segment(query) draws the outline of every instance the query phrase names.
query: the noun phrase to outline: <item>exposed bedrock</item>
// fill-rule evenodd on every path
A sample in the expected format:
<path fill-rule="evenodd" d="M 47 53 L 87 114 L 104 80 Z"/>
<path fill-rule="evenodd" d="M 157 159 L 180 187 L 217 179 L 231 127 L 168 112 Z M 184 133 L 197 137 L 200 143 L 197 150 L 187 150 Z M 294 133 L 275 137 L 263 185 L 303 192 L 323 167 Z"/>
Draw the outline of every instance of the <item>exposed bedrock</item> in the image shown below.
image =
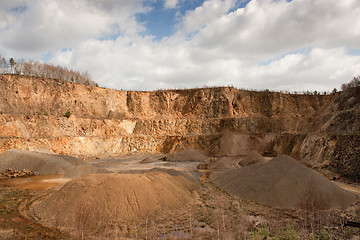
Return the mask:
<path fill-rule="evenodd" d="M 236 134 L 236 138 L 242 139 L 232 154 L 247 155 L 252 149 L 267 155 L 286 154 L 315 166 L 336 171 L 347 177 L 360 175 L 359 165 L 360 119 L 360 88 L 352 88 L 344 92 L 328 95 L 301 95 L 267 92 L 248 91 L 227 87 L 180 90 L 164 90 L 147 92 L 119 91 L 76 84 L 51 79 L 9 75 L 0 75 L 0 152 L 13 148 L 32 150 L 39 149 L 47 149 L 57 153 L 84 157 L 113 155 L 136 152 L 161 152 L 166 153 L 189 148 L 200 150 L 205 153 L 215 154 L 214 146 L 227 130 Z"/>

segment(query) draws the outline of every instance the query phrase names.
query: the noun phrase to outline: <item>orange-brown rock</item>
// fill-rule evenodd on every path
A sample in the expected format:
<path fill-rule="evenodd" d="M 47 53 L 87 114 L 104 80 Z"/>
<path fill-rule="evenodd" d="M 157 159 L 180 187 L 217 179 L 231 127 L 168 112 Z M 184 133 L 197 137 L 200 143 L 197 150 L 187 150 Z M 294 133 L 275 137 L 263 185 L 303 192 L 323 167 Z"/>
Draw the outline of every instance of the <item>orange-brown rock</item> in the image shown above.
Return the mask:
<path fill-rule="evenodd" d="M 360 165 L 358 160 L 360 135 L 360 88 L 353 88 L 344 92 L 328 95 L 285 94 L 283 93 L 246 91 L 228 87 L 176 90 L 146 91 L 142 92 L 130 91 L 120 91 L 77 84 L 50 79 L 11 75 L 0 75 L 0 152 L 13 148 L 32 150 L 47 149 L 57 153 L 78 156 L 107 156 L 135 152 L 159 152 L 166 153 L 191 148 L 204 152 L 221 137 L 225 130 L 233 132 L 244 138 L 246 149 L 233 152 L 246 156 L 252 149 L 267 155 L 287 154 L 320 167 L 344 168 L 347 176 L 360 173 Z M 70 117 L 64 116 L 67 111 L 71 113 Z M 259 148 L 256 143 L 262 143 Z"/>

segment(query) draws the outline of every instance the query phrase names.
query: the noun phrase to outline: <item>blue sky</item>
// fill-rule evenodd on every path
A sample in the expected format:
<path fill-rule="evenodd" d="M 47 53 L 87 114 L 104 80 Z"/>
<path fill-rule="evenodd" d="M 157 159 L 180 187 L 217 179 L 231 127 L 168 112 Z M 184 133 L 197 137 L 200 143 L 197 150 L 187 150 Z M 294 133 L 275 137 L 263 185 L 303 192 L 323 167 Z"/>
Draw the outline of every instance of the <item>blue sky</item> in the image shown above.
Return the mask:
<path fill-rule="evenodd" d="M 0 54 L 8 59 L 33 59 L 67 67 L 79 71 L 88 71 L 94 80 L 101 86 L 118 89 L 141 90 L 150 90 L 168 88 L 187 88 L 209 86 L 231 86 L 248 89 L 265 89 L 298 91 L 307 90 L 330 91 L 360 74 L 360 0 L 354 0 L 167 0 L 5 0 L 0 2 Z"/>
<path fill-rule="evenodd" d="M 176 25 L 178 22 L 178 15 L 183 15 L 189 10 L 193 10 L 197 7 L 201 6 L 203 2 L 198 0 L 185 1 L 180 3 L 178 8 L 166 8 L 164 5 L 164 1 L 159 0 L 155 1 L 149 1 L 144 3 L 144 6 L 152 8 L 149 12 L 144 13 L 140 13 L 136 15 L 138 21 L 146 26 L 146 30 L 145 34 L 153 35 L 155 38 L 155 40 L 160 40 L 164 37 L 168 37 L 176 32 Z"/>
<path fill-rule="evenodd" d="M 149 7 L 151 10 L 147 12 L 137 14 L 136 16 L 138 21 L 146 26 L 146 32 L 143 34 L 153 35 L 155 40 L 158 41 L 175 33 L 177 29 L 177 26 L 181 20 L 180 16 L 185 16 L 186 12 L 191 11 L 197 8 L 202 6 L 204 0 L 187 0 L 179 1 L 176 8 L 165 8 L 165 2 L 161 0 L 156 0 L 154 1 L 148 1 L 143 4 L 145 7 Z M 244 8 L 250 0 L 238 0 L 233 8 L 229 10 L 229 12 L 235 10 L 239 8 Z"/>

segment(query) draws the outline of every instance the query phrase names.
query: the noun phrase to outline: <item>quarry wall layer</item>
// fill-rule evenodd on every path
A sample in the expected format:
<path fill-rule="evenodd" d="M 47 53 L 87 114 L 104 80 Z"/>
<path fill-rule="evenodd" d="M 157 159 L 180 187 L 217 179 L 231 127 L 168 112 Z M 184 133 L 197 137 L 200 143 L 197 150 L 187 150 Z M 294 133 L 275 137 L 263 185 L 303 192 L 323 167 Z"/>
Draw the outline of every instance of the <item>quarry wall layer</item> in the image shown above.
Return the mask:
<path fill-rule="evenodd" d="M 275 92 L 262 92 L 248 91 L 227 87 L 175 90 L 143 91 L 122 91 L 77 84 L 51 79 L 13 75 L 0 75 L 0 152 L 13 148 L 32 150 L 46 149 L 57 153 L 85 157 L 100 157 L 139 152 L 166 153 L 187 148 L 193 148 L 210 154 L 209 149 L 222 135 L 226 130 L 243 137 L 245 146 L 240 154 L 245 155 L 253 149 L 267 155 L 288 154 L 315 167 L 335 170 L 346 176 L 350 177 L 360 173 L 359 161 L 360 157 L 359 137 L 360 133 L 360 88 L 353 88 L 346 91 L 327 95 L 286 94 Z"/>

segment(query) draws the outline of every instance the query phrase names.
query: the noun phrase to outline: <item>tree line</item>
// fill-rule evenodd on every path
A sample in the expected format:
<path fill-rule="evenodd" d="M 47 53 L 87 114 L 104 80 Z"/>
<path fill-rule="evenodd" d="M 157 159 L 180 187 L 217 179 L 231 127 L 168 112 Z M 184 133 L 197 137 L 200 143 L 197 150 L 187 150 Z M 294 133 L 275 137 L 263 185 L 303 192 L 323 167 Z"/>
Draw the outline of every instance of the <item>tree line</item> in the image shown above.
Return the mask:
<path fill-rule="evenodd" d="M 345 83 L 341 85 L 341 89 L 344 90 L 354 87 L 359 87 L 360 85 L 360 75 L 357 75 L 359 76 L 353 78 L 349 83 Z"/>
<path fill-rule="evenodd" d="M 26 60 L 19 60 L 15 61 L 12 57 L 7 62 L 6 58 L 0 55 L 0 74 L 8 74 L 25 75 L 29 76 L 50 78 L 82 84 L 93 86 L 98 86 L 98 84 L 91 80 L 90 74 L 86 71 L 82 73 L 78 71 L 70 70 L 65 67 L 57 65 L 57 66 L 50 64 L 32 60 L 24 61 Z"/>

